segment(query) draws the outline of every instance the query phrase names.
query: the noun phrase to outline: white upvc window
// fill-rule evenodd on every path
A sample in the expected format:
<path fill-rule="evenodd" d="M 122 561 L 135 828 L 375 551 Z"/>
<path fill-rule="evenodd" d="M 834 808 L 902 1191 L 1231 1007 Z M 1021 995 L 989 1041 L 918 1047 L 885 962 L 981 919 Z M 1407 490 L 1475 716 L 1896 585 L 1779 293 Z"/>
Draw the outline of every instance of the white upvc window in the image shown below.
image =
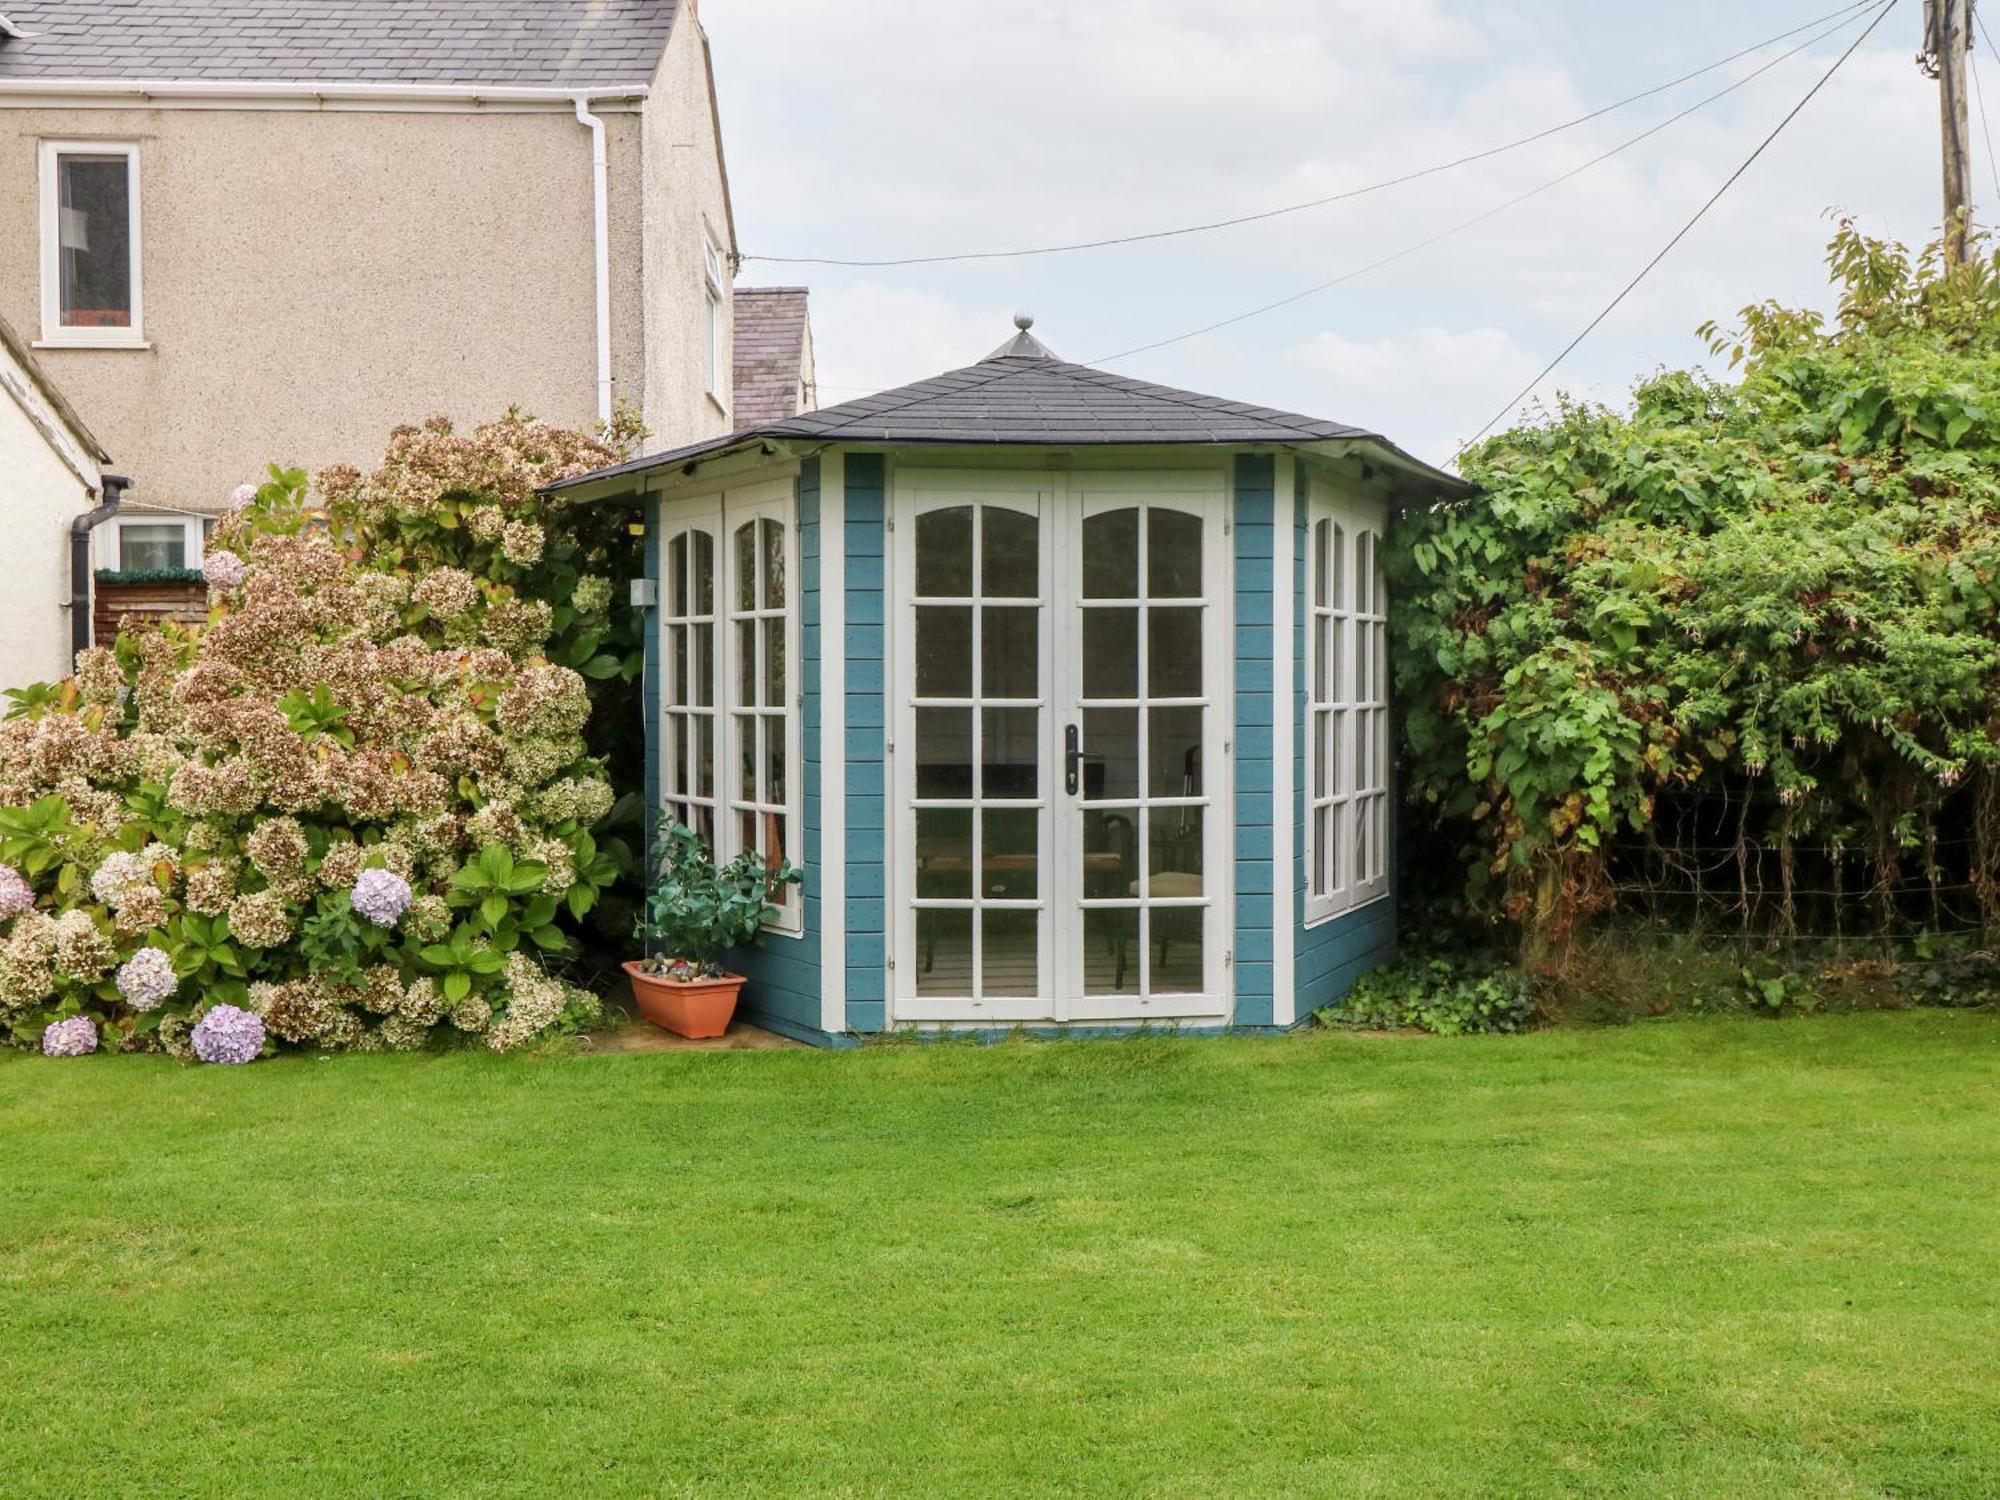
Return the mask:
<path fill-rule="evenodd" d="M 1312 486 L 1308 539 L 1307 685 L 1306 920 L 1313 923 L 1385 896 L 1388 889 L 1389 766 L 1386 605 L 1379 560 L 1380 514 L 1342 503 L 1317 483 Z"/>
<path fill-rule="evenodd" d="M 98 566 L 120 572 L 196 569 L 202 565 L 206 540 L 214 525 L 212 518 L 142 513 L 116 517 L 101 532 Z"/>
<path fill-rule="evenodd" d="M 705 233 L 703 238 L 705 307 L 705 375 L 707 392 L 727 409 L 725 360 L 726 346 L 726 309 L 729 292 L 723 257 L 714 240 Z"/>
<path fill-rule="evenodd" d="M 663 577 L 661 590 L 663 799 L 666 813 L 700 832 L 720 863 L 752 850 L 770 866 L 803 860 L 800 772 L 801 745 L 796 540 L 788 481 L 671 509 L 662 534 Z M 788 885 L 775 895 L 776 915 L 766 924 L 780 932 L 800 933 L 803 917 L 800 888 Z"/>
<path fill-rule="evenodd" d="M 144 348 L 139 152 L 136 143 L 109 141 L 42 141 L 40 149 L 40 208 L 42 319 L 41 344 L 50 347 L 93 348 Z"/>

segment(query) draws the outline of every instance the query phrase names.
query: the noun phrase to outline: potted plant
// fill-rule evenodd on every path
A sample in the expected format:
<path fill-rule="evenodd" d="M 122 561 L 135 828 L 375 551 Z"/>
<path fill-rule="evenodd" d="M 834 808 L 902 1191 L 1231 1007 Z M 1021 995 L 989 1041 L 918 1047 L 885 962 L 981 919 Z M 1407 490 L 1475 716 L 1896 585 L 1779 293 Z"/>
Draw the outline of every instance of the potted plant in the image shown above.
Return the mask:
<path fill-rule="evenodd" d="M 639 1009 L 652 1022 L 688 1038 L 713 1038 L 726 1033 L 746 976 L 725 972 L 718 959 L 728 949 L 756 945 L 773 895 L 803 877 L 787 860 L 770 867 L 756 851 L 746 851 L 719 869 L 700 835 L 682 823 L 668 822 L 656 845 L 646 896 L 635 929 L 649 956 L 624 963 Z"/>

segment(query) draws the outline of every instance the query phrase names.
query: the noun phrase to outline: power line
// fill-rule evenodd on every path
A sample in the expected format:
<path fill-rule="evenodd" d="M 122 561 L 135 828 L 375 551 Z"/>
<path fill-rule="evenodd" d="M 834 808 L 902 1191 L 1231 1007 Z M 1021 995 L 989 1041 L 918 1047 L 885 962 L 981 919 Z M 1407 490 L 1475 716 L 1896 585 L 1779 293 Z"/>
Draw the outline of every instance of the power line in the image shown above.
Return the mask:
<path fill-rule="evenodd" d="M 1988 157 L 1989 169 L 1993 177 L 1995 192 L 1994 213 L 2000 213 L 2000 161 L 1995 158 L 1992 133 L 1983 88 L 1983 82 L 1976 54 L 1971 56 L 1971 70 Z M 1971 13 L 1979 32 L 1991 50 L 1993 46 L 1992 39 L 1975 7 Z"/>
<path fill-rule="evenodd" d="M 1453 456 L 1460 457 L 1483 438 L 1538 387 L 1596 328 L 1602 324 L 1713 208 L 1868 39 L 1899 1 L 1885 0 L 1868 26 L 1689 220 L 1643 268 L 1523 390 L 1509 401 Z"/>
<path fill-rule="evenodd" d="M 1420 252 L 1549 191 L 1658 134 L 1682 120 L 1742 88 L 1793 57 L 1853 24 L 1861 18 L 1859 14 L 1847 17 L 1774 58 L 1729 85 L 1567 171 L 1433 235 L 1295 293 L 1179 334 L 1088 361 L 1092 364 L 1104 364 L 1171 346 L 1285 308 Z M 1868 0 L 1872 6 L 1884 0 Z"/>
<path fill-rule="evenodd" d="M 1853 0 L 1847 5 L 1724 57 L 1703 67 L 1580 116 L 1504 144 L 1358 188 L 1257 213 L 1185 226 L 1080 242 L 1001 250 L 873 259 L 802 256 L 742 255 L 743 262 L 863 268 L 884 268 L 1021 258 L 1122 246 L 1258 223 L 1369 195 L 1498 156 L 1548 138 L 1694 80 L 1749 55 L 1841 16 L 1850 19 L 1879 0 Z"/>

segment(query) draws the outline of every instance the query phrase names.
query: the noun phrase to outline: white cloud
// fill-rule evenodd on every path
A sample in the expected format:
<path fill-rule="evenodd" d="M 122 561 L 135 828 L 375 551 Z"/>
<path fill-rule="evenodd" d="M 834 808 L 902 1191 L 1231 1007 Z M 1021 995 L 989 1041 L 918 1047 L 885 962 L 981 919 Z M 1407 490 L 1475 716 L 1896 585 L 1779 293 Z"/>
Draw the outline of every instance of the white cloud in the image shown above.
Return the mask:
<path fill-rule="evenodd" d="M 938 293 L 868 281 L 838 287 L 812 299 L 811 314 L 824 404 L 836 404 L 860 395 L 915 381 L 976 362 L 1013 335 L 1012 311 L 993 304 L 983 308 L 965 307 Z"/>
<path fill-rule="evenodd" d="M 1376 340 L 1354 340 L 1332 332 L 1319 333 L 1292 352 L 1293 363 L 1315 375 L 1313 413 L 1382 431 L 1406 448 L 1436 463 L 1447 462 L 1458 443 L 1470 437 L 1493 413 L 1497 405 L 1535 375 L 1539 365 L 1505 330 L 1491 326 L 1459 330 L 1433 326 L 1402 330 Z"/>

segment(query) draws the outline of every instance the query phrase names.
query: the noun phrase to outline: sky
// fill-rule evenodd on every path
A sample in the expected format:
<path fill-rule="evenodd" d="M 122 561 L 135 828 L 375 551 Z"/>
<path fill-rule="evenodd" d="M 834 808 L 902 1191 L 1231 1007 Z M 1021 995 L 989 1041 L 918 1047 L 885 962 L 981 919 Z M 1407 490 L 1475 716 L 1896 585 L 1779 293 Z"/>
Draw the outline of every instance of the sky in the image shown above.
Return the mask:
<path fill-rule="evenodd" d="M 1426 240 L 1609 151 L 1838 23 L 1837 18 L 1696 80 L 1518 150 L 1397 188 L 1259 223 L 1132 246 L 1009 260 L 885 268 L 771 264 L 758 256 L 880 258 L 1000 249 L 1130 234 L 1265 210 L 1389 179 L 1560 124 L 1834 11 L 1842 0 L 1010 0 L 706 0 L 744 284 L 809 285 L 823 405 L 972 363 L 1009 337 L 1017 310 L 1060 357 L 1168 384 L 1354 424 L 1444 464 L 1631 279 L 1860 34 L 1873 12 L 1610 160 L 1434 245 L 1276 312 L 1126 359 L 1107 358 L 1230 317 Z M 1833 210 L 1914 246 L 1935 237 L 1940 198 L 1937 87 L 1916 68 L 1922 0 L 1904 0 L 1675 252 L 1539 390 L 1617 404 L 1651 370 L 1705 361 L 1696 326 L 1757 301 L 1828 306 L 1823 259 Z M 1974 112 L 1976 214 L 2000 210 L 2000 192 Z M 2000 62 L 1979 49 L 1974 69 L 2000 113 Z"/>

